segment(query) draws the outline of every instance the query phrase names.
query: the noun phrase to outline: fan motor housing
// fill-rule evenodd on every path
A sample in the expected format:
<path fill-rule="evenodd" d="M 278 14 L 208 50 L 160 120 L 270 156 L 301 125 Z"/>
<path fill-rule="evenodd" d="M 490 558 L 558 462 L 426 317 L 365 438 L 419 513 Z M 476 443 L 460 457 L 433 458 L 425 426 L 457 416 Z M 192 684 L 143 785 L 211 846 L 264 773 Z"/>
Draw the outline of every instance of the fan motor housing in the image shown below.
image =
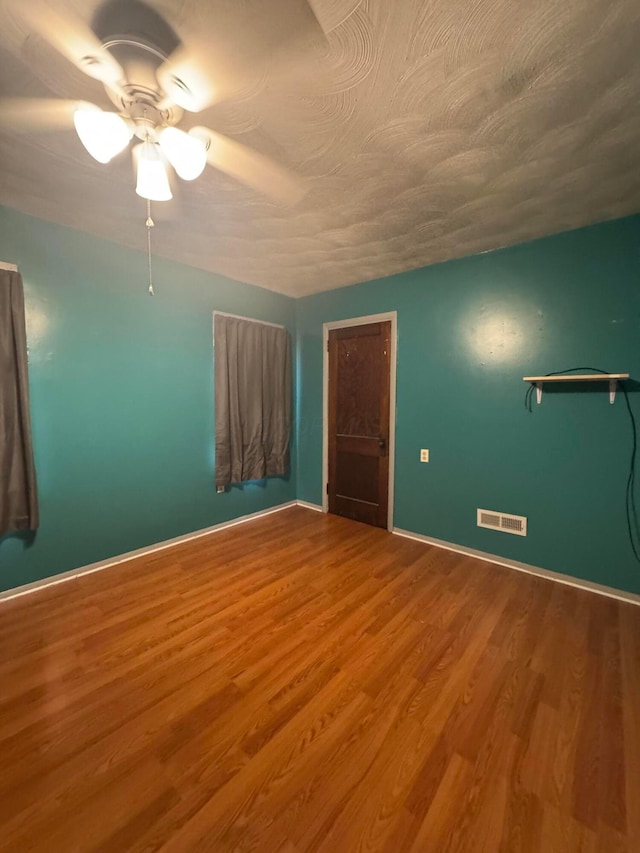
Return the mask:
<path fill-rule="evenodd" d="M 111 53 L 123 70 L 124 76 L 118 91 L 105 87 L 112 102 L 139 126 L 147 129 L 160 124 L 176 125 L 184 113 L 181 108 L 169 102 L 157 79 L 157 70 L 171 53 L 179 46 L 180 42 L 174 31 L 156 11 L 138 0 L 110 0 L 99 7 L 92 22 L 92 29 L 101 41 L 105 49 Z M 100 62 L 99 58 L 87 57 L 87 63 Z"/>

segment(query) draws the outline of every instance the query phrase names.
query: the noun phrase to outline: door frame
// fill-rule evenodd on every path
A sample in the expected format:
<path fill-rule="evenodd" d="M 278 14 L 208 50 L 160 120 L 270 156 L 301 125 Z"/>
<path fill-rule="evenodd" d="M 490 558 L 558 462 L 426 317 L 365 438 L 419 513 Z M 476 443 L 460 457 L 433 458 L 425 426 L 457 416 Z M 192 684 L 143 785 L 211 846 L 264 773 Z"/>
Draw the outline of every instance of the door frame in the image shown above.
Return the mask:
<path fill-rule="evenodd" d="M 390 321 L 391 323 L 390 358 L 390 390 L 389 399 L 390 403 L 388 449 L 389 466 L 387 530 L 392 531 L 393 527 L 394 507 L 395 445 L 396 403 L 397 342 L 397 311 L 363 316 L 323 323 L 323 436 L 322 509 L 323 513 L 328 513 L 328 479 L 329 427 L 328 420 L 329 398 L 329 355 L 328 350 L 329 334 L 330 330 Z"/>

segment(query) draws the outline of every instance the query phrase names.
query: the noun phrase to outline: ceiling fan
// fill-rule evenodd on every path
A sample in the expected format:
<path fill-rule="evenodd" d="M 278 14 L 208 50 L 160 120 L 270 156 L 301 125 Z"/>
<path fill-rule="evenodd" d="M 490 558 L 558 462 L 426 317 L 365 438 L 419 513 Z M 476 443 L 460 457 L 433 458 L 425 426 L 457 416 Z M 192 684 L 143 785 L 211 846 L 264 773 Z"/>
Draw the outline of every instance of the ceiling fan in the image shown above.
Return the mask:
<path fill-rule="evenodd" d="M 83 100 L 0 98 L 0 124 L 17 130 L 48 129 L 73 126 L 88 153 L 100 163 L 106 164 L 134 141 L 133 153 L 137 176 L 136 193 L 150 201 L 166 201 L 172 197 L 167 167 L 171 166 L 182 180 L 195 180 L 209 164 L 283 204 L 295 205 L 307 191 L 304 180 L 264 155 L 206 126 L 184 128 L 178 127 L 186 111 L 193 114 L 234 95 L 255 69 L 246 57 L 265 56 L 267 52 L 289 50 L 323 36 L 308 0 L 280 0 L 277 16 L 268 15 L 264 0 L 249 0 L 244 18 L 235 22 L 237 36 L 241 34 L 244 50 L 236 51 L 237 45 L 225 43 L 225 32 L 214 40 L 194 37 L 186 44 L 157 11 L 139 0 L 111 0 L 99 7 L 90 26 L 67 5 L 44 0 L 22 0 L 18 13 L 31 31 L 39 34 L 78 69 L 101 82 L 116 111 L 105 109 Z"/>

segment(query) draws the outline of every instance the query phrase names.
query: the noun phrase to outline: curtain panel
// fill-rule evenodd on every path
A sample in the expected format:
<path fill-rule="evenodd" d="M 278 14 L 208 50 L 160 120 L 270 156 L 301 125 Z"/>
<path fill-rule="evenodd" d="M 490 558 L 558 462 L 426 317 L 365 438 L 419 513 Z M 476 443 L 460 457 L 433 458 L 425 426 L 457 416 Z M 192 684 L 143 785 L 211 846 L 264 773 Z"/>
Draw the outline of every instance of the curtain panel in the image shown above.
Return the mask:
<path fill-rule="evenodd" d="M 216 313 L 214 317 L 215 417 L 215 481 L 218 488 L 246 481 L 286 475 L 289 470 L 292 394 L 291 355 L 290 335 L 286 329 L 257 322 Z"/>
<path fill-rule="evenodd" d="M 22 279 L 19 273 L 0 269 L 0 536 L 10 532 L 37 529 L 39 522 L 39 517 L 35 470 L 33 458 L 30 420 L 24 300 Z"/>

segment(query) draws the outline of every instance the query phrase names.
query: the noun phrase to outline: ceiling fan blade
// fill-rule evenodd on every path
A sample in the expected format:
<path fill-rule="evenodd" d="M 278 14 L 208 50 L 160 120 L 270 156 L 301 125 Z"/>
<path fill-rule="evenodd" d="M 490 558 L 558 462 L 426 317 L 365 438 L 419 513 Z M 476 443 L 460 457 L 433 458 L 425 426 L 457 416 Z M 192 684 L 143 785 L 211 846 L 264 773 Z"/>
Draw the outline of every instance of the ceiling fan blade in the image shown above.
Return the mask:
<path fill-rule="evenodd" d="M 0 98 L 0 126 L 6 129 L 21 131 L 66 129 L 74 127 L 73 117 L 75 110 L 83 103 L 78 101 L 48 98 Z"/>
<path fill-rule="evenodd" d="M 226 100 L 254 86 L 279 64 L 279 58 L 286 57 L 288 67 L 293 57 L 303 55 L 310 45 L 325 42 L 325 36 L 308 0 L 279 0 L 266 3 L 262 0 L 246 0 L 242 3 L 211 2 L 200 6 L 198 20 L 175 22 L 182 43 L 158 70 L 158 79 L 167 95 L 184 109 L 197 113 L 212 104 Z"/>
<path fill-rule="evenodd" d="M 43 37 L 75 66 L 89 76 L 101 81 L 112 88 L 118 88 L 123 78 L 123 70 L 117 61 L 103 46 L 98 38 L 85 21 L 68 8 L 62 11 L 46 0 L 25 0 L 20 12 L 24 20 L 33 30 Z"/>
<path fill-rule="evenodd" d="M 210 129 L 203 127 L 195 127 L 189 132 L 208 144 L 207 159 L 209 164 L 278 202 L 290 206 L 296 205 L 304 196 L 308 190 L 308 184 L 299 176 L 265 156 L 248 147 Z"/>
<path fill-rule="evenodd" d="M 192 46 L 188 49 L 181 45 L 157 70 L 156 75 L 159 83 L 168 98 L 184 109 L 193 112 L 198 112 L 209 105 L 232 95 L 233 89 L 228 71 L 225 71 L 221 63 L 221 58 L 204 60 L 199 57 L 203 53 L 197 49 L 196 39 L 192 39 Z M 214 79 L 220 81 L 226 81 L 227 91 L 224 83 L 213 84 Z"/>

